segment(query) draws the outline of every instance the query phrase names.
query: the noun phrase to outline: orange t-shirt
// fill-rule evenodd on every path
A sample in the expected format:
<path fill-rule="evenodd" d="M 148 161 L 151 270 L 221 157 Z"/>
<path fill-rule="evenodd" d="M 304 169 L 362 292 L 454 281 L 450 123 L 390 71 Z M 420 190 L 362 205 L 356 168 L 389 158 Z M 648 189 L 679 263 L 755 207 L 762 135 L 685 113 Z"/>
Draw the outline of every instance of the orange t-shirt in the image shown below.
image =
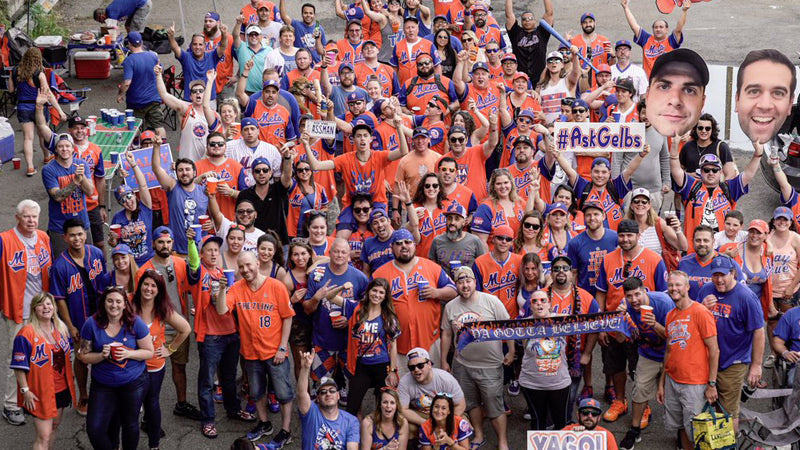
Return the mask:
<path fill-rule="evenodd" d="M 163 322 L 156 318 L 155 317 L 149 327 L 150 335 L 152 339 L 154 348 L 156 351 L 166 343 L 165 326 Z M 148 372 L 156 372 L 162 369 L 165 365 L 165 358 L 154 354 L 153 358 L 146 361 L 146 367 Z"/>
<path fill-rule="evenodd" d="M 230 158 L 226 158 L 222 164 L 215 166 L 206 156 L 200 160 L 196 162 L 197 173 L 198 175 L 209 172 L 214 172 L 219 181 L 234 189 L 240 189 L 239 180 L 242 168 L 240 163 Z M 236 198 L 224 195 L 217 195 L 216 197 L 221 213 L 228 219 L 235 222 L 236 218 L 235 213 Z"/>
<path fill-rule="evenodd" d="M 240 354 L 247 360 L 267 360 L 274 357 L 280 345 L 284 319 L 294 316 L 295 312 L 291 305 L 288 291 L 283 283 L 274 279 L 267 277 L 262 285 L 255 291 L 251 289 L 245 280 L 240 280 L 231 287 L 227 294 L 227 305 L 235 313 L 241 338 Z"/>
<path fill-rule="evenodd" d="M 472 147 L 468 147 L 461 157 L 456 157 L 451 150 L 445 155 L 454 158 L 457 163 L 457 183 L 468 187 L 475 195 L 478 202 L 482 202 L 488 195 L 486 174 L 485 167 L 486 158 L 482 144 Z"/>
<path fill-rule="evenodd" d="M 407 185 L 410 193 L 415 193 L 422 177 L 428 173 L 434 173 L 436 170 L 436 165 L 441 155 L 430 149 L 421 155 L 416 150 L 409 153 L 400 159 L 395 176 L 395 182 L 404 181 Z"/>
<path fill-rule="evenodd" d="M 385 183 L 385 169 L 389 162 L 389 152 L 381 151 L 377 152 L 372 151 L 366 163 L 361 163 L 357 158 L 357 152 L 353 152 L 334 157 L 335 170 L 342 174 L 345 191 L 342 201 L 343 207 L 350 206 L 350 195 L 357 192 L 368 191 L 373 195 L 373 202 L 387 203 Z"/>
<path fill-rule="evenodd" d="M 478 206 L 477 200 L 472 190 L 461 184 L 456 184 L 455 189 L 449 194 L 447 194 L 444 206 L 444 210 L 447 211 L 452 204 L 457 203 L 463 207 L 471 215 Z"/>
<path fill-rule="evenodd" d="M 251 117 L 257 121 L 259 125 L 259 139 L 273 145 L 277 148 L 281 148 L 286 141 L 286 132 L 290 122 L 290 112 L 283 106 L 276 103 L 271 108 L 266 106 L 262 100 L 257 100 L 253 113 Z"/>
<path fill-rule="evenodd" d="M 517 190 L 518 195 L 523 201 L 527 202 L 531 186 L 533 180 L 532 169 L 536 167 L 533 164 L 526 169 L 520 169 L 514 164 L 504 168 L 508 169 L 514 179 L 514 183 Z M 551 182 L 539 174 L 539 197 L 546 202 L 551 198 Z"/>
<path fill-rule="evenodd" d="M 664 363 L 664 371 L 675 381 L 683 384 L 704 385 L 709 381 L 708 350 L 703 340 L 717 335 L 716 322 L 710 311 L 703 305 L 693 301 L 686 310 L 674 309 L 669 312 L 666 317 L 666 334 L 667 356 Z"/>
<path fill-rule="evenodd" d="M 606 436 L 607 444 L 606 450 L 618 450 L 618 446 L 614 436 L 610 431 L 598 425 L 593 431 L 600 431 L 604 432 Z M 578 424 L 570 424 L 562 429 L 568 431 L 582 425 Z"/>

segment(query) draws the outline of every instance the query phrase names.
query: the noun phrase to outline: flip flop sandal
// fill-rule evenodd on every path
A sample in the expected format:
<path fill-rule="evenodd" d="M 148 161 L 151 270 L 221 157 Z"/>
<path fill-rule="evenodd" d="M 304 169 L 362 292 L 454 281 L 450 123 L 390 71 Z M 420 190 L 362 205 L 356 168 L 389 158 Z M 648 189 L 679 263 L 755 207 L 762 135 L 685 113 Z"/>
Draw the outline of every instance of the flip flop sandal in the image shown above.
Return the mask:
<path fill-rule="evenodd" d="M 213 439 L 217 437 L 217 431 L 214 424 L 207 424 L 202 427 L 202 433 L 206 438 Z"/>

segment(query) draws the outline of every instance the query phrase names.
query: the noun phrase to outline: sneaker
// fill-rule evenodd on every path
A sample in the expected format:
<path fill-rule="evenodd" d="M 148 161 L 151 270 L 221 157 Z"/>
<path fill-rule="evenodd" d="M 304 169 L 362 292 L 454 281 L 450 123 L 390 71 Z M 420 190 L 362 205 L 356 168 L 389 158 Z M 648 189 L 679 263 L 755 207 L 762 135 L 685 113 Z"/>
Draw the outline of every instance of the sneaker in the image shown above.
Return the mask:
<path fill-rule="evenodd" d="M 292 442 L 292 438 L 290 432 L 283 429 L 280 429 L 277 435 L 273 439 L 272 441 L 267 444 L 267 448 L 273 450 L 281 449 L 288 444 Z"/>
<path fill-rule="evenodd" d="M 187 402 L 177 402 L 173 410 L 173 415 L 184 417 L 193 420 L 201 420 L 202 416 L 201 412 L 194 406 Z"/>
<path fill-rule="evenodd" d="M 509 383 L 509 385 L 507 389 L 509 395 L 514 396 L 518 396 L 520 393 L 521 388 L 520 387 L 519 382 L 515 380 L 514 380 Z"/>
<path fill-rule="evenodd" d="M 505 413 L 508 417 L 509 416 L 512 414 L 512 411 L 510 407 L 505 400 L 503 400 Z"/>
<path fill-rule="evenodd" d="M 213 401 L 216 403 L 223 403 L 223 398 L 222 389 L 220 386 L 216 386 L 212 395 L 213 397 Z"/>
<path fill-rule="evenodd" d="M 652 412 L 649 406 L 649 404 L 645 409 L 640 424 L 640 429 L 644 429 L 648 427 L 649 425 L 649 420 Z"/>
<path fill-rule="evenodd" d="M 608 422 L 613 422 L 617 420 L 621 415 L 627 414 L 627 403 L 619 400 L 614 400 L 609 408 L 603 415 L 603 419 Z"/>
<path fill-rule="evenodd" d="M 256 441 L 260 439 L 265 436 L 271 435 L 273 432 L 273 427 L 270 421 L 264 422 L 258 422 L 256 426 L 246 435 L 247 439 L 251 441 Z"/>
<path fill-rule="evenodd" d="M 49 163 L 55 159 L 55 155 L 51 154 L 49 154 L 44 157 L 43 162 L 45 165 Z"/>
<path fill-rule="evenodd" d="M 635 430 L 630 429 L 622 440 L 619 444 L 620 450 L 633 450 L 636 442 L 637 443 L 641 441 L 641 433 Z"/>
<path fill-rule="evenodd" d="M 250 414 L 255 415 L 257 411 L 255 401 L 248 397 L 247 405 L 246 406 L 245 411 Z"/>
<path fill-rule="evenodd" d="M 268 396 L 268 405 L 269 409 L 272 413 L 276 413 L 280 412 L 281 407 L 279 402 L 278 402 L 274 393 L 269 393 Z"/>
<path fill-rule="evenodd" d="M 85 417 L 87 415 L 88 411 L 88 399 L 83 399 L 78 401 L 77 405 L 75 407 L 76 412 L 81 416 Z"/>
<path fill-rule="evenodd" d="M 576 404 L 580 403 L 581 400 L 588 398 L 593 398 L 593 387 L 591 386 L 584 386 L 576 402 Z"/>
<path fill-rule="evenodd" d="M 344 388 L 340 390 L 340 393 L 339 406 L 343 408 L 346 408 L 348 401 L 348 389 Z"/>
<path fill-rule="evenodd" d="M 764 369 L 765 368 L 773 368 L 775 363 L 775 356 L 771 354 L 765 360 L 763 364 Z"/>
<path fill-rule="evenodd" d="M 21 409 L 15 410 L 10 410 L 3 408 L 2 416 L 6 419 L 9 424 L 16 426 L 23 426 L 26 422 L 25 418 L 24 413 Z"/>
<path fill-rule="evenodd" d="M 33 167 L 29 167 L 27 170 L 26 175 L 28 177 L 32 177 L 38 173 L 37 169 Z"/>
<path fill-rule="evenodd" d="M 617 400 L 615 389 L 612 385 L 609 385 L 605 387 L 604 398 L 607 403 L 612 404 L 613 404 L 613 402 Z"/>
<path fill-rule="evenodd" d="M 255 422 L 257 419 L 256 415 L 248 412 L 244 410 L 240 410 L 235 414 L 229 414 L 228 417 L 230 419 L 237 420 L 245 422 Z"/>

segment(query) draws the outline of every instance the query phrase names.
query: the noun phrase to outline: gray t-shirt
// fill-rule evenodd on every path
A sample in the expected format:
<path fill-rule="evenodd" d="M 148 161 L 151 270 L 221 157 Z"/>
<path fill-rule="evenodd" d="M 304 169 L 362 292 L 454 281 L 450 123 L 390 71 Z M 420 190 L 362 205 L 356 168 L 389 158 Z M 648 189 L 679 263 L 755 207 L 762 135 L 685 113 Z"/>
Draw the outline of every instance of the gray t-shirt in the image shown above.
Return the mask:
<path fill-rule="evenodd" d="M 170 259 L 167 267 L 156 263 L 153 260 L 153 265 L 156 271 L 160 272 L 163 276 L 172 307 L 179 314 L 181 314 L 182 309 L 179 292 L 178 291 L 178 281 L 175 274 L 173 261 Z M 165 330 L 167 334 L 176 334 L 176 331 L 169 324 L 165 324 Z M 170 281 L 170 274 L 172 274 L 172 281 Z M 189 304 L 186 308 L 190 308 Z"/>
<path fill-rule="evenodd" d="M 556 390 L 566 388 L 572 383 L 568 370 L 565 353 L 566 347 L 566 340 L 562 337 L 555 338 L 530 339 L 525 343 L 521 374 L 519 378 L 520 385 L 528 389 L 545 390 Z"/>
<path fill-rule="evenodd" d="M 631 181 L 634 188 L 645 188 L 651 192 L 659 192 L 664 185 L 671 186 L 669 155 L 669 151 L 666 138 L 658 133 L 653 126 L 647 128 L 646 133 L 646 143 L 650 145 L 651 150 L 631 177 Z M 638 154 L 634 152 L 627 152 L 625 153 L 615 153 L 612 162 L 612 177 L 618 176 Z"/>
<path fill-rule="evenodd" d="M 450 261 L 460 260 L 462 266 L 471 267 L 477 257 L 485 253 L 483 245 L 480 239 L 476 236 L 470 233 L 465 233 L 465 237 L 459 241 L 452 241 L 445 234 L 437 236 L 432 242 L 429 252 L 428 258 L 440 265 L 452 279 L 453 274 L 450 265 Z"/>
<path fill-rule="evenodd" d="M 38 239 L 38 234 L 34 233 L 33 237 L 29 238 L 22 235 L 16 227 L 14 229 L 16 235 L 25 246 L 28 272 L 27 272 L 25 289 L 23 301 L 23 319 L 28 320 L 30 316 L 30 305 L 33 297 L 37 294 L 42 291 L 42 272 L 39 260 L 35 250 Z"/>
<path fill-rule="evenodd" d="M 436 368 L 432 368 L 433 372 L 433 376 L 431 382 L 425 385 L 419 385 L 410 373 L 403 376 L 399 382 L 398 391 L 401 404 L 406 405 L 413 410 L 429 414 L 430 407 L 434 396 L 440 392 L 448 393 L 452 394 L 454 403 L 460 403 L 464 398 L 464 394 L 460 386 L 454 377 L 449 373 L 443 370 Z"/>
<path fill-rule="evenodd" d="M 442 317 L 441 327 L 443 330 L 450 329 L 455 337 L 464 324 L 470 322 L 496 320 L 508 320 L 510 317 L 502 302 L 494 295 L 476 291 L 471 300 L 467 302 L 463 301 L 461 295 L 446 304 Z M 502 341 L 496 340 L 471 344 L 456 354 L 455 359 L 465 367 L 484 369 L 501 367 L 503 360 Z"/>

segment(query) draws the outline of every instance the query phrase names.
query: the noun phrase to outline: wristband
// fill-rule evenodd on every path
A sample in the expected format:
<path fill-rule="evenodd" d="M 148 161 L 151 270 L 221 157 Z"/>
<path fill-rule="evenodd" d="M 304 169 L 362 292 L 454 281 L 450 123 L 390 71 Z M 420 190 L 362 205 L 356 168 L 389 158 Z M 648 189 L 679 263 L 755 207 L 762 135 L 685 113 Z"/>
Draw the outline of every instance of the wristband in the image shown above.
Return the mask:
<path fill-rule="evenodd" d="M 170 351 L 171 354 L 176 352 L 176 348 L 175 350 L 172 346 L 172 342 L 165 347 Z"/>
<path fill-rule="evenodd" d="M 285 347 L 281 346 L 277 349 L 285 353 L 287 352 L 287 349 Z"/>
<path fill-rule="evenodd" d="M 405 204 L 405 206 L 411 206 L 412 204 L 411 202 L 407 202 L 403 204 Z"/>

